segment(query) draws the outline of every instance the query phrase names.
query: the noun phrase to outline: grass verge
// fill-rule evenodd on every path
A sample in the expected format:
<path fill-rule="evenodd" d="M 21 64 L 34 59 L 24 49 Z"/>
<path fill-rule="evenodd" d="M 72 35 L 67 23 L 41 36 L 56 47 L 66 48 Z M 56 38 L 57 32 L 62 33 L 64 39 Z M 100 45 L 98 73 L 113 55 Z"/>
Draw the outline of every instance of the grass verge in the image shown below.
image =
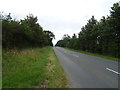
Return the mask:
<path fill-rule="evenodd" d="M 43 85 L 39 84 L 39 85 L 35 87 L 40 88 L 40 87 L 47 88 L 69 88 L 70 86 L 69 84 L 68 86 L 68 81 L 66 77 L 62 68 L 61 69 L 61 65 L 60 65 L 58 60 L 52 48 L 51 48 L 48 59 L 48 62 L 46 67 L 46 71 L 45 75 L 46 73 L 46 78 L 42 84 Z"/>
<path fill-rule="evenodd" d="M 67 86 L 67 80 L 61 67 L 60 66 L 58 61 L 51 47 L 45 47 L 43 48 L 37 48 L 31 49 L 17 50 L 3 51 L 2 56 L 3 54 L 3 58 L 2 65 L 3 69 L 2 74 L 3 74 L 2 83 L 2 87 L 5 88 L 31 88 L 35 87 L 44 88 L 48 87 L 49 88 L 56 88 L 60 87 L 63 88 Z"/>
<path fill-rule="evenodd" d="M 120 59 L 118 58 L 113 57 L 109 56 L 101 55 L 102 54 L 91 53 L 89 52 L 76 50 L 68 48 L 63 48 L 66 49 L 71 50 L 77 52 L 89 55 L 91 55 L 103 58 L 115 61 L 120 61 Z"/>

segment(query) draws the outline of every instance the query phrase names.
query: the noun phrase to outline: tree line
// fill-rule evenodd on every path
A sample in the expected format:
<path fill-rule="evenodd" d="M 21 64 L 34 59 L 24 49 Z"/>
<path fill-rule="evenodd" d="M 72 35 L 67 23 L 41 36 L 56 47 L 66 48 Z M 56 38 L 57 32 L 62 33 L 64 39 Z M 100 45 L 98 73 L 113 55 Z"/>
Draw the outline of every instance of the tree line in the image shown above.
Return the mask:
<path fill-rule="evenodd" d="M 53 46 L 52 40 L 56 37 L 55 36 L 51 31 L 47 30 L 43 30 L 43 29 L 37 21 L 38 21 L 37 17 L 35 17 L 31 14 L 30 14 L 25 18 L 22 20 L 13 20 L 10 13 L 7 15 L 2 15 L 2 47 L 5 49 L 21 48 L 30 47 L 38 47 L 49 46 Z"/>
<path fill-rule="evenodd" d="M 72 37 L 71 37 L 67 34 L 64 35 L 62 39 L 57 42 L 56 46 L 65 47 L 66 47 L 79 50 L 86 51 L 94 53 L 98 53 L 100 54 L 112 56 L 120 58 L 120 49 L 119 51 L 120 47 L 120 7 L 118 3 L 114 3 L 113 6 L 112 6 L 110 11 L 110 15 L 106 17 L 104 15 L 98 22 L 94 17 L 94 16 L 88 20 L 86 25 L 82 27 L 80 32 L 78 34 L 78 38 L 77 35 L 74 33 Z"/>

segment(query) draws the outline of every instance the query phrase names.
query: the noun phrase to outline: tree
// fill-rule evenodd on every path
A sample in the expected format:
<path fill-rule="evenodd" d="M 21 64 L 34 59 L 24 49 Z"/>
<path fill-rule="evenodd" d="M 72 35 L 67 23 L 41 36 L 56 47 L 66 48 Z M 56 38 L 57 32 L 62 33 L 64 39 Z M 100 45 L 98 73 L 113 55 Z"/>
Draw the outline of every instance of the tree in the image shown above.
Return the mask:
<path fill-rule="evenodd" d="M 13 20 L 12 19 L 10 15 L 10 14 L 6 16 L 5 15 L 2 21 L 3 25 L 2 38 L 3 38 L 2 40 L 3 48 L 7 49 L 6 48 L 10 49 L 17 48 L 33 47 L 41 47 L 51 45 L 52 47 L 52 39 L 56 36 L 50 31 L 44 31 L 42 27 L 36 22 L 38 21 L 37 17 L 35 17 L 31 14 L 30 14 L 24 19 L 19 21 Z"/>
<path fill-rule="evenodd" d="M 46 34 L 48 45 L 53 46 L 52 40 L 55 39 L 55 35 L 52 33 L 54 32 L 52 32 L 48 30 L 49 31 L 44 31 L 45 35 Z"/>
<path fill-rule="evenodd" d="M 117 56 L 115 57 L 120 57 L 120 7 L 118 3 L 114 3 L 113 5 L 114 6 L 110 8 L 112 9 L 110 12 L 110 17 L 108 21 L 108 23 L 110 28 L 109 32 L 110 30 L 111 40 L 111 47 L 110 45 L 111 49 L 108 51 L 112 53 L 110 54 Z"/>
<path fill-rule="evenodd" d="M 64 34 L 61 41 L 60 39 L 55 46 L 65 47 L 69 47 L 70 40 L 70 36 L 68 34 Z"/>
<path fill-rule="evenodd" d="M 105 17 L 103 16 L 99 22 L 94 18 L 94 16 L 88 20 L 87 24 L 81 28 L 81 30 L 78 34 L 78 39 L 74 33 L 72 37 L 73 38 L 68 38 L 67 35 L 64 35 L 63 39 L 57 42 L 59 43 L 55 44 L 59 46 L 67 47 L 75 49 L 79 49 L 85 51 L 96 53 L 99 53 L 104 55 L 108 55 L 120 58 L 120 7 L 118 3 L 113 4 L 113 7 L 111 7 L 110 16 Z"/>
<path fill-rule="evenodd" d="M 69 46 L 70 48 L 77 49 L 77 37 L 75 33 L 74 33 L 71 39 L 70 38 Z"/>

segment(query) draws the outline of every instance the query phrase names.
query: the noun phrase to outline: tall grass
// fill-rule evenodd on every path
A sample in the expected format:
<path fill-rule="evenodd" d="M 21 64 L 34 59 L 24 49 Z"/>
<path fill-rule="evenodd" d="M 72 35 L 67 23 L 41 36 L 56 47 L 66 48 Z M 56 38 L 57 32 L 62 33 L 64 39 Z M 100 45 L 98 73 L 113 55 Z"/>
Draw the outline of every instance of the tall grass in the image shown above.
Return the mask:
<path fill-rule="evenodd" d="M 25 87 L 29 88 L 37 84 L 38 83 L 40 83 L 44 81 L 45 75 L 46 63 L 47 65 L 48 60 L 47 58 L 50 51 L 50 47 L 46 47 L 42 48 L 26 49 L 18 51 L 18 50 L 3 51 L 3 59 L 2 66 L 3 64 L 3 69 L 2 74 L 3 72 L 3 78 L 2 82 L 3 84 L 3 88 L 15 88 L 13 87 L 19 88 L 23 87 L 24 89 Z"/>
<path fill-rule="evenodd" d="M 42 48 L 38 48 L 19 50 L 15 50 L 3 51 L 3 60 L 2 64 L 3 68 L 2 74 L 3 72 L 3 78 L 2 82 L 3 88 L 63 88 L 68 87 L 67 80 L 61 67 L 58 61 L 52 48 L 53 47 L 46 47 Z"/>

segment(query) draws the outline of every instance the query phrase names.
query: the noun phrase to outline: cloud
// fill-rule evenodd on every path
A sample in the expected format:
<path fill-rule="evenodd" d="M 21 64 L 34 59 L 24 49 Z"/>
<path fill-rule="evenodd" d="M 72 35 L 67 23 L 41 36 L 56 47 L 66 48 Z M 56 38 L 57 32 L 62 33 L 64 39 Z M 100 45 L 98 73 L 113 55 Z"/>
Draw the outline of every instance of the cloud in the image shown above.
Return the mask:
<path fill-rule="evenodd" d="M 53 32 L 56 36 L 56 40 L 52 41 L 54 42 L 54 45 L 57 40 L 58 40 L 62 38 L 63 34 L 67 34 L 72 35 L 73 33 L 77 33 L 80 31 L 81 27 L 85 25 L 88 19 L 90 19 L 93 14 L 97 20 L 101 19 L 102 15 L 103 16 L 109 15 L 109 11 L 113 4 L 114 3 L 118 2 L 120 0 L 2 0 L 1 3 L 0 7 L 0 11 L 4 11 L 6 13 L 12 13 L 13 16 L 17 19 L 22 19 L 26 17 L 29 13 L 31 13 L 35 16 L 37 16 L 39 21 L 38 21 L 43 28 L 45 30 L 49 30 Z"/>

